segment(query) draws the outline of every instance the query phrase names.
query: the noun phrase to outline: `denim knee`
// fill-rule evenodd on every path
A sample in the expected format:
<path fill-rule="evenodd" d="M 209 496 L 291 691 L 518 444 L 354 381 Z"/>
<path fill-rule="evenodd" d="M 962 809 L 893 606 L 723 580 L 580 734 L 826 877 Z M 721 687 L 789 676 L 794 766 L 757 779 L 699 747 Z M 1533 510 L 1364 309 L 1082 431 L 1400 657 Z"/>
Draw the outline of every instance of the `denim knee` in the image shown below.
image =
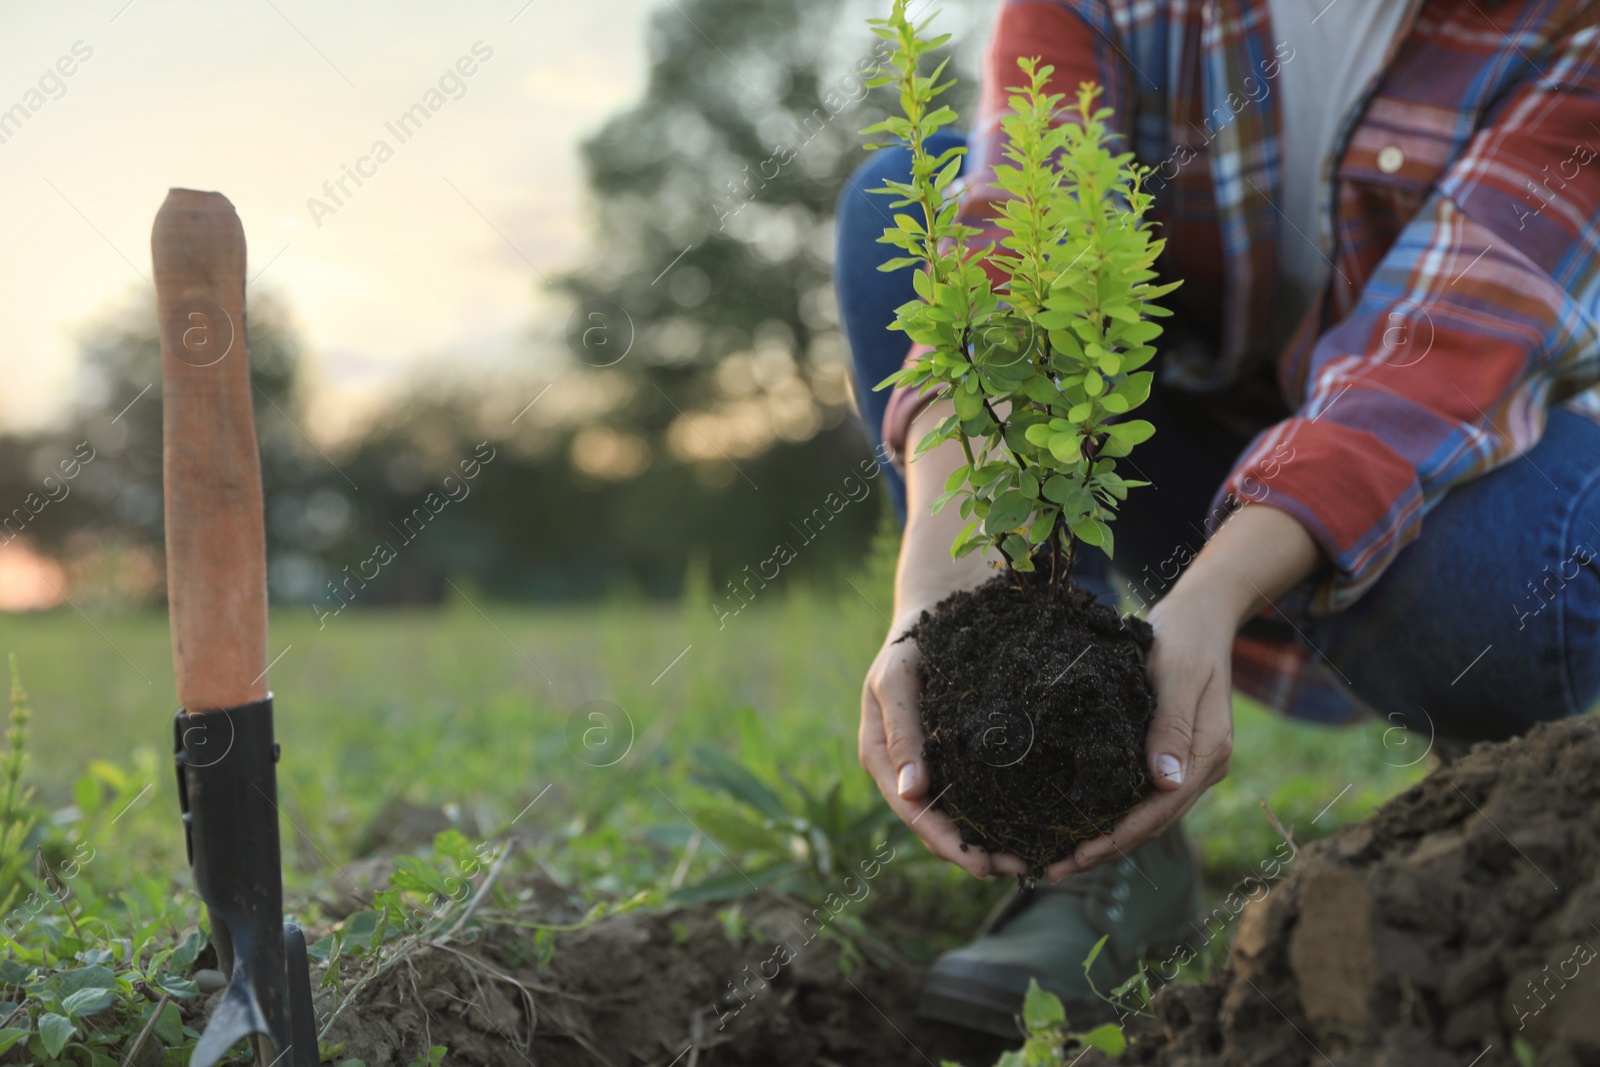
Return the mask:
<path fill-rule="evenodd" d="M 1544 437 L 1528 454 L 1448 494 L 1424 519 L 1419 538 L 1403 550 L 1373 588 L 1348 610 L 1304 624 L 1302 640 L 1331 665 L 1359 699 L 1393 720 L 1469 740 L 1497 740 L 1523 733 L 1538 722 L 1586 712 L 1600 696 L 1600 425 L 1559 407 L 1551 412 Z"/>

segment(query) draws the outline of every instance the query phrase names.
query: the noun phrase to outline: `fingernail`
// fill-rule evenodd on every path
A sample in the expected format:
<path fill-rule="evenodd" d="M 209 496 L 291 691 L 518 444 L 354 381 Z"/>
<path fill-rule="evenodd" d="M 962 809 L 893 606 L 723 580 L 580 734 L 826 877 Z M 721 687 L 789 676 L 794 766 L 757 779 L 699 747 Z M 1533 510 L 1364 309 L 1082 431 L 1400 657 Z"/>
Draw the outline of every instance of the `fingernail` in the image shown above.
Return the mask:
<path fill-rule="evenodd" d="M 1177 784 L 1182 784 L 1184 773 L 1181 763 L 1175 756 L 1168 754 L 1161 754 L 1157 761 L 1158 777 L 1169 780 Z"/>
<path fill-rule="evenodd" d="M 917 786 L 920 774 L 920 769 L 917 763 L 909 763 L 900 768 L 897 786 L 900 797 L 905 798 Z"/>

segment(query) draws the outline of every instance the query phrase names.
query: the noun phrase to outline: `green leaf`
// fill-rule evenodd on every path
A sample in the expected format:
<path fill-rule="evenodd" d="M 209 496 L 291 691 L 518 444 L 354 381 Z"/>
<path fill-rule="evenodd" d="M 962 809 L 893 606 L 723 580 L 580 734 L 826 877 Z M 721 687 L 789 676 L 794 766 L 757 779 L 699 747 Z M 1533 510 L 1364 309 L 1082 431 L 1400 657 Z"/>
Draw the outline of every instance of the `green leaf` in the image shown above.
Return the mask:
<path fill-rule="evenodd" d="M 1058 460 L 1064 463 L 1074 463 L 1081 459 L 1081 435 L 1076 433 L 1058 433 L 1050 438 L 1048 445 L 1051 454 Z"/>
<path fill-rule="evenodd" d="M 1083 1034 L 1075 1035 L 1082 1045 L 1098 1049 L 1111 1058 L 1118 1058 L 1125 1052 L 1127 1044 L 1123 1030 L 1115 1023 L 1106 1023 Z"/>
<path fill-rule="evenodd" d="M 1022 1051 L 1024 1067 L 1061 1067 L 1063 1061 L 1061 1057 L 1058 1037 L 1053 1031 L 1028 1038 L 1025 1042 Z"/>
<path fill-rule="evenodd" d="M 791 815 L 776 794 L 739 762 L 720 750 L 705 746 L 695 746 L 692 750 L 696 774 L 705 784 L 715 787 L 775 820 L 787 820 Z"/>
<path fill-rule="evenodd" d="M 7 1027 L 0 1030 L 0 1054 L 3 1054 L 10 1049 L 31 1032 L 27 1028 Z"/>
<path fill-rule="evenodd" d="M 1141 320 L 1136 323 L 1117 330 L 1117 337 L 1127 344 L 1143 344 L 1156 338 L 1163 332 L 1159 324 L 1152 322 Z"/>
<path fill-rule="evenodd" d="M 1114 554 L 1114 537 L 1111 528 L 1103 521 L 1099 519 L 1093 519 L 1101 539 L 1098 545 L 1105 553 L 1108 558 L 1112 558 Z"/>
<path fill-rule="evenodd" d="M 1109 934 L 1102 936 L 1095 944 L 1086 957 L 1083 963 L 1083 969 L 1086 976 L 1087 977 L 1093 965 L 1105 947 L 1109 940 Z"/>
<path fill-rule="evenodd" d="M 1155 427 L 1149 421 L 1136 419 L 1112 424 L 1107 427 L 1107 445 L 1101 451 L 1102 455 L 1114 457 L 1126 455 L 1133 447 L 1149 439 L 1155 433 Z"/>
<path fill-rule="evenodd" d="M 979 521 L 975 520 L 966 524 L 953 540 L 951 551 L 952 556 L 958 558 L 965 553 L 967 547 L 980 525 Z"/>
<path fill-rule="evenodd" d="M 1059 390 L 1049 378 L 1043 375 L 1035 374 L 1024 383 L 1023 388 L 1026 395 L 1032 400 L 1040 404 L 1053 405 L 1061 403 L 1063 399 Z"/>
<path fill-rule="evenodd" d="M 920 266 L 923 261 L 917 257 L 895 257 L 878 266 L 877 270 L 884 272 L 893 272 L 907 267 Z"/>
<path fill-rule="evenodd" d="M 167 1046 L 175 1046 L 183 1040 L 183 1028 L 181 1014 L 177 1005 L 169 1001 L 163 1009 L 160 1017 L 155 1025 L 155 1033 Z"/>
<path fill-rule="evenodd" d="M 1086 518 L 1071 524 L 1070 528 L 1074 536 L 1085 543 L 1096 546 L 1101 545 L 1101 525 L 1091 518 Z"/>
<path fill-rule="evenodd" d="M 1036 979 L 1030 978 L 1029 987 L 1025 998 L 1023 1011 L 1024 1021 L 1029 1031 L 1032 1032 L 1062 1026 L 1065 1022 L 1065 1012 L 1059 997 L 1041 988 Z"/>
<path fill-rule="evenodd" d="M 55 1058 L 76 1033 L 76 1025 L 69 1019 L 56 1013 L 45 1013 L 39 1018 L 38 1027 L 44 1048 L 48 1056 Z"/>
<path fill-rule="evenodd" d="M 1111 394 L 1121 398 L 1128 404 L 1127 410 L 1140 406 L 1148 399 L 1153 379 L 1152 372 L 1131 373 Z"/>
<path fill-rule="evenodd" d="M 157 977 L 155 984 L 163 990 L 180 999 L 191 999 L 199 996 L 199 988 L 193 980 L 168 973 L 163 973 Z"/>
<path fill-rule="evenodd" d="M 804 864 L 797 862 L 747 870 L 743 872 L 730 871 L 704 879 L 671 892 L 665 900 L 670 907 L 735 899 L 749 895 L 761 886 L 770 885 L 802 872 L 806 869 Z"/>
<path fill-rule="evenodd" d="M 66 997 L 61 1004 L 62 1010 L 71 1016 L 78 1017 L 95 1014 L 111 1006 L 115 999 L 113 990 L 100 988 L 84 988 Z"/>
<path fill-rule="evenodd" d="M 1016 490 L 1009 490 L 1000 495 L 991 505 L 984 523 L 985 532 L 991 536 L 1013 530 L 1022 525 L 1033 510 L 1033 501 Z"/>
<path fill-rule="evenodd" d="M 1034 545 L 1043 544 L 1049 537 L 1059 513 L 1053 508 L 1047 508 L 1040 511 L 1036 516 L 1028 531 L 1028 541 Z"/>

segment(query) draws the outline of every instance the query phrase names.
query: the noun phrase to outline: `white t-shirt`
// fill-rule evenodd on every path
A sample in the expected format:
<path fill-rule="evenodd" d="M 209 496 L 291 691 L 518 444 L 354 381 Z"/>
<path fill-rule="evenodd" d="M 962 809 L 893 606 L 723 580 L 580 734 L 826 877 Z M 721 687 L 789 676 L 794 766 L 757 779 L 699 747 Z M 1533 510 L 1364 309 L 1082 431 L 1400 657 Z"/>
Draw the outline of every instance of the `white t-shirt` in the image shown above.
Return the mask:
<path fill-rule="evenodd" d="M 1283 299 L 1276 301 L 1275 344 L 1280 347 L 1330 273 L 1331 221 L 1332 153 L 1345 119 L 1371 80 L 1377 75 L 1408 5 L 1402 0 L 1268 0 L 1274 43 L 1288 42 L 1292 57 L 1281 63 L 1278 81 L 1282 170 L 1278 275 Z"/>

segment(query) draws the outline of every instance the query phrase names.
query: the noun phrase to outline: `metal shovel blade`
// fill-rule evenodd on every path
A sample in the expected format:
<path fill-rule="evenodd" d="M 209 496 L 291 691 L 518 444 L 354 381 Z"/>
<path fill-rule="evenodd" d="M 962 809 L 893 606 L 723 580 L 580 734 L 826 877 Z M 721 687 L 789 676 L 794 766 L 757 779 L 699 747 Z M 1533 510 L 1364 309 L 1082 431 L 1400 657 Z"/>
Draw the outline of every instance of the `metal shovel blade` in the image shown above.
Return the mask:
<path fill-rule="evenodd" d="M 196 713 L 179 712 L 175 720 L 175 757 L 191 864 L 197 890 L 208 907 L 220 968 L 231 978 L 219 1005 L 192 1056 L 189 1067 L 213 1067 L 239 1039 L 258 1034 L 258 1056 L 263 1064 L 293 1062 L 280 1056 L 292 1048 L 287 1003 L 278 816 L 271 697 L 253 704 Z M 316 1063 L 314 1042 L 309 1064 Z"/>

